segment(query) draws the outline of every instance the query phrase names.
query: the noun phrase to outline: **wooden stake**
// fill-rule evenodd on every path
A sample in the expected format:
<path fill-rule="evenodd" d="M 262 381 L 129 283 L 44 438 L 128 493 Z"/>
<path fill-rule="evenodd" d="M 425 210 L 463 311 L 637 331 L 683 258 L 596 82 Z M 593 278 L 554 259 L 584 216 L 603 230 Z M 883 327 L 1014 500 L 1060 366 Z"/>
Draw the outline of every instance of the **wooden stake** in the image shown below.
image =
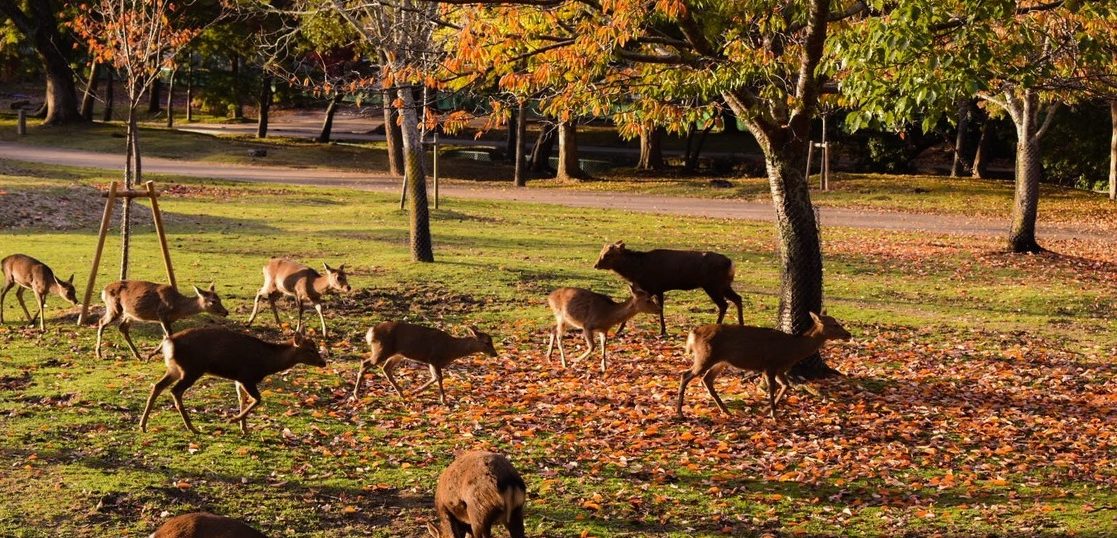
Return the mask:
<path fill-rule="evenodd" d="M 105 208 L 102 219 L 96 248 L 91 270 L 83 300 L 81 311 L 77 321 L 79 326 L 83 324 L 87 314 L 103 249 L 113 211 L 113 206 L 116 196 L 116 192 L 118 185 L 118 181 L 113 181 L 110 185 Z"/>
<path fill-rule="evenodd" d="M 150 180 L 145 182 L 151 205 L 152 214 L 158 238 L 160 242 L 161 249 L 170 287 L 177 289 L 177 284 L 174 274 L 160 210 L 158 205 L 157 194 L 153 181 Z"/>
<path fill-rule="evenodd" d="M 26 125 L 26 111 L 21 107 L 18 112 L 17 129 L 17 135 L 23 136 L 27 134 Z"/>

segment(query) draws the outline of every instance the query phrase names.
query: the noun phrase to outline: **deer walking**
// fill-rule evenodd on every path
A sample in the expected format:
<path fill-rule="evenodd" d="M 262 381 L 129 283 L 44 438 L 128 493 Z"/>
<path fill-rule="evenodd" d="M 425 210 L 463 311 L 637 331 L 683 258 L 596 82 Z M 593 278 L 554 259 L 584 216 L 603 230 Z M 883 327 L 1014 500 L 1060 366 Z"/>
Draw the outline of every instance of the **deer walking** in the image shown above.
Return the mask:
<path fill-rule="evenodd" d="M 322 296 L 332 292 L 349 293 L 351 290 L 343 264 L 334 269 L 327 264 L 322 263 L 326 274 L 322 275 L 309 267 L 286 259 L 272 258 L 263 268 L 264 283 L 255 297 L 253 310 L 246 323 L 250 326 L 258 314 L 261 299 L 266 298 L 271 308 L 277 324 L 281 324 L 275 301 L 281 295 L 293 297 L 297 303 L 298 320 L 295 332 L 302 332 L 303 324 L 304 302 L 309 302 L 318 314 L 322 328 L 322 335 L 324 339 L 327 333 L 321 303 Z"/>
<path fill-rule="evenodd" d="M 491 538 L 491 526 L 498 524 L 506 526 L 512 538 L 523 538 L 525 534 L 523 519 L 523 511 L 526 495 L 526 486 L 521 476 L 505 456 L 491 452 L 473 451 L 458 456 L 440 475 L 435 496 L 435 505 L 439 520 L 439 528 L 427 527 L 434 538 L 464 538 L 467 534 L 475 538 Z"/>
<path fill-rule="evenodd" d="M 112 283 L 105 287 L 101 295 L 105 308 L 105 313 L 98 322 L 96 346 L 95 351 L 97 358 L 101 358 L 101 343 L 105 327 L 111 323 L 119 321 L 118 328 L 123 335 L 135 359 L 142 359 L 130 335 L 129 329 L 132 322 L 160 323 L 165 338 L 173 333 L 172 322 L 204 312 L 226 317 L 228 313 L 217 294 L 213 282 L 206 291 L 193 286 L 195 296 L 191 297 L 184 295 L 172 286 L 143 281 L 125 280 Z"/>
<path fill-rule="evenodd" d="M 703 289 L 719 309 L 717 324 L 723 322 L 730 301 L 736 306 L 739 325 L 743 325 L 742 297 L 732 289 L 735 272 L 734 264 L 727 256 L 712 252 L 685 251 L 660 249 L 643 252 L 628 250 L 622 240 L 604 246 L 593 268 L 601 270 L 612 270 L 629 282 L 655 296 L 661 308 L 660 314 L 661 336 L 667 336 L 663 310 L 665 291 Z M 624 328 L 623 322 L 616 334 L 621 334 Z"/>
<path fill-rule="evenodd" d="M 204 512 L 194 512 L 173 517 L 168 520 L 153 533 L 149 538 L 266 538 L 268 537 L 239 520 Z"/>
<path fill-rule="evenodd" d="M 729 410 L 720 398 L 713 385 L 714 381 L 728 364 L 743 370 L 762 373 L 765 377 L 770 406 L 770 416 L 776 420 L 776 406 L 791 384 L 785 373 L 800 361 L 816 353 L 829 340 L 849 340 L 852 336 L 835 319 L 824 314 L 820 316 L 810 313 L 815 324 L 800 335 L 791 335 L 775 329 L 746 326 L 720 325 L 706 325 L 698 327 L 691 331 L 686 342 L 685 353 L 694 355 L 692 368 L 682 372 L 676 411 L 679 416 L 683 417 L 682 406 L 686 387 L 695 377 L 702 377 L 702 381 L 711 397 L 722 412 L 729 414 Z"/>
<path fill-rule="evenodd" d="M 547 359 L 551 358 L 556 341 L 560 355 L 560 359 L 563 369 L 567 366 L 562 340 L 567 326 L 581 328 L 587 345 L 586 351 L 575 360 L 581 361 L 593 352 L 595 345 L 595 336 L 600 338 L 601 356 L 601 372 L 606 373 L 606 342 L 608 329 L 625 322 L 640 313 L 661 313 L 662 309 L 649 294 L 636 286 L 630 285 L 631 297 L 626 301 L 618 303 L 609 297 L 586 289 L 567 287 L 557 289 L 548 296 L 548 303 L 555 316 L 555 330 L 551 333 L 547 351 Z"/>
<path fill-rule="evenodd" d="M 73 283 L 74 274 L 66 280 L 58 279 L 49 266 L 29 256 L 21 254 L 13 254 L 0 260 L 0 265 L 4 278 L 4 286 L 0 294 L 0 323 L 4 323 L 3 304 L 7 294 L 12 287 L 17 286 L 16 297 L 30 324 L 34 324 L 36 317 L 39 322 L 40 330 L 45 332 L 45 302 L 50 293 L 56 294 L 73 305 L 77 304 L 76 292 Z M 28 288 L 34 293 L 38 307 L 38 313 L 32 317 L 24 301 L 24 293 Z"/>
<path fill-rule="evenodd" d="M 290 369 L 299 363 L 321 367 L 327 365 L 314 342 L 297 334 L 290 343 L 269 343 L 250 335 L 232 331 L 224 327 L 188 329 L 165 338 L 160 345 L 166 367 L 166 373 L 153 387 L 147 400 L 140 424 L 141 431 L 146 431 L 147 420 L 156 397 L 169 386 L 173 400 L 186 428 L 193 433 L 200 433 L 192 424 L 182 401 L 183 394 L 206 373 L 234 381 L 240 407 L 237 415 L 227 421 L 238 422 L 243 433 L 247 433 L 246 417 L 263 400 L 257 386 L 267 376 Z"/>
<path fill-rule="evenodd" d="M 380 366 L 391 385 L 401 398 L 406 398 L 392 373 L 404 359 L 429 365 L 432 379 L 413 391 L 417 393 L 425 389 L 433 383 L 437 383 L 441 403 L 447 405 L 443 384 L 442 369 L 458 358 L 477 353 L 484 353 L 495 358 L 497 354 L 491 336 L 472 326 L 468 328 L 470 336 L 456 337 L 438 329 L 402 322 L 391 321 L 381 323 L 369 329 L 365 337 L 371 351 L 369 358 L 361 362 L 353 397 L 358 398 L 364 374 L 371 365 Z"/>

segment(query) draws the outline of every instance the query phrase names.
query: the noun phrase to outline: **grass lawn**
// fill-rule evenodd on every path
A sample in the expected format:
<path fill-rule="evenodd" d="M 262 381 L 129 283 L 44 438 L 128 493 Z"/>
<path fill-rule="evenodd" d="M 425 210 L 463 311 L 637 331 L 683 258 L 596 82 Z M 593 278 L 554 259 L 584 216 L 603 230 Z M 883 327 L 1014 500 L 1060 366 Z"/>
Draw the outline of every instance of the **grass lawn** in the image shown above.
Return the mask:
<path fill-rule="evenodd" d="M 590 360 L 563 370 L 543 355 L 550 320 L 544 297 L 554 286 L 577 285 L 619 295 L 624 288 L 618 277 L 591 268 L 602 243 L 624 238 L 631 248 L 674 247 L 718 250 L 734 259 L 747 323 L 770 325 L 778 305 L 773 229 L 767 224 L 453 199 L 432 214 L 437 264 L 408 262 L 406 218 L 392 197 L 353 191 L 156 178 L 168 189 L 163 201 L 179 285 L 216 283 L 231 317 L 188 319 L 178 327 L 217 323 L 242 328 L 266 258 L 283 254 L 314 265 L 347 263 L 355 292 L 328 300 L 330 365 L 324 369 L 298 368 L 264 381 L 264 404 L 249 419 L 249 436 L 224 422 L 236 406 L 230 382 L 203 379 L 184 398 L 202 435 L 186 433 L 166 394 L 158 402 L 146 435 L 136 429 L 144 399 L 164 368 L 158 360 L 134 361 L 115 328 L 106 332 L 107 359 L 93 358 L 94 328 L 75 326 L 76 310 L 51 297 L 45 335 L 25 326 L 15 301 L 9 296 L 0 338 L 0 448 L 6 467 L 0 478 L 0 536 L 143 536 L 171 515 L 200 509 L 240 517 L 272 536 L 419 536 L 429 520 L 436 476 L 458 449 L 490 448 L 508 454 L 528 481 L 527 529 L 532 536 L 930 535 L 1107 534 L 1117 533 L 1114 406 L 1117 401 L 1117 255 L 1108 243 L 1050 241 L 1057 254 L 1015 257 L 995 251 L 1001 240 L 827 228 L 824 233 L 827 307 L 856 337 L 823 353 L 846 377 L 815 383 L 822 397 L 795 390 L 773 423 L 758 390 L 737 373 L 723 376 L 718 387 L 734 414 L 722 417 L 696 383 L 687 392 L 685 421 L 673 416 L 686 330 L 714 319 L 714 308 L 701 292 L 671 292 L 667 300 L 669 338 L 659 340 L 655 320 L 644 316 L 616 343 L 607 377 Z M 42 219 L 0 223 L 0 257 L 18 251 L 37 256 L 84 289 L 99 219 L 98 188 L 110 178 L 99 173 L 0 162 L 0 216 L 43 203 Z M 440 406 L 433 390 L 401 400 L 378 371 L 367 377 L 361 401 L 348 400 L 369 325 L 385 319 L 406 319 L 459 331 L 470 322 L 496 336 L 499 358 L 472 357 L 449 366 L 446 387 L 451 407 Z M 142 224 L 135 236 L 131 277 L 160 280 L 163 272 L 150 225 Z M 97 287 L 112 280 L 120 246 L 110 239 Z M 264 314 L 251 331 L 276 340 L 286 333 Z M 156 326 L 138 326 L 131 331 L 142 349 L 159 341 Z M 401 368 L 404 389 L 425 381 L 425 368 Z"/>

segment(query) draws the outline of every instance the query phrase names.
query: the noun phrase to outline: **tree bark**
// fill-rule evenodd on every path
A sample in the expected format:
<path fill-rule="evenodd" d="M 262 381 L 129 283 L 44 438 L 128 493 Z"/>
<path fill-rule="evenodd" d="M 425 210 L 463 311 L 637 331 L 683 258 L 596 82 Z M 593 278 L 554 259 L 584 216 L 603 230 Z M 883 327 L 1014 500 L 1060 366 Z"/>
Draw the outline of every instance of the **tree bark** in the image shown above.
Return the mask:
<path fill-rule="evenodd" d="M 544 122 L 540 122 L 540 134 L 535 143 L 532 150 L 530 160 L 530 169 L 532 173 L 538 176 L 544 176 L 553 177 L 554 171 L 550 166 L 549 159 L 557 139 L 557 128 L 553 125 Z"/>
<path fill-rule="evenodd" d="M 527 179 L 525 157 L 525 149 L 527 125 L 526 100 L 521 100 L 516 115 L 516 128 L 514 154 L 514 185 L 518 187 L 525 187 Z"/>
<path fill-rule="evenodd" d="M 558 128 L 558 138 L 559 152 L 556 178 L 560 180 L 578 180 L 587 179 L 591 177 L 580 168 L 578 156 L 576 124 L 572 119 L 568 121 L 560 121 Z"/>
<path fill-rule="evenodd" d="M 91 60 L 90 74 L 86 84 L 81 104 L 80 113 L 85 121 L 92 121 L 97 87 L 99 83 L 100 74 L 102 70 L 101 64 L 95 60 Z"/>
<path fill-rule="evenodd" d="M 102 117 L 102 121 L 107 122 L 112 121 L 114 102 L 115 85 L 114 78 L 114 69 L 111 65 L 107 65 L 105 70 L 106 72 L 106 82 L 104 106 Z"/>
<path fill-rule="evenodd" d="M 657 171 L 661 170 L 665 167 L 662 148 L 662 140 L 664 132 L 663 128 L 652 126 L 643 126 L 640 132 L 640 151 L 637 169 L 645 171 Z"/>
<path fill-rule="evenodd" d="M 400 126 L 404 158 L 404 169 L 410 217 L 410 249 L 413 262 L 434 262 L 430 227 L 426 183 L 423 165 L 423 149 L 418 126 L 419 121 L 414 96 L 409 88 L 399 88 L 397 93 L 402 106 L 400 113 L 402 121 Z"/>
<path fill-rule="evenodd" d="M 973 178 L 981 179 L 987 177 L 988 173 L 987 154 L 992 136 L 990 130 L 991 119 L 987 114 L 983 114 L 983 120 L 981 125 L 979 138 L 971 167 L 971 174 Z"/>
<path fill-rule="evenodd" d="M 1015 99 L 1010 96 L 1006 98 L 1017 135 L 1015 177 L 1015 189 L 1011 229 L 1009 237 L 1009 247 L 1012 252 L 1021 253 L 1039 252 L 1043 250 L 1036 241 L 1036 224 L 1038 212 L 1039 188 L 1043 173 L 1041 158 L 1040 141 L 1055 110 L 1049 106 L 1043 125 L 1040 125 L 1039 116 L 1042 107 L 1034 90 L 1025 90 L 1023 98 Z"/>
<path fill-rule="evenodd" d="M 340 94 L 334 94 L 328 103 L 320 133 L 315 140 L 319 143 L 328 143 L 332 135 L 332 128 L 335 115 L 341 98 Z"/>
<path fill-rule="evenodd" d="M 188 64 L 186 75 L 186 89 L 185 93 L 186 107 L 186 122 L 193 122 L 193 105 L 192 101 L 193 93 L 193 87 L 192 64 Z"/>
<path fill-rule="evenodd" d="M 518 110 L 513 110 L 509 119 L 506 130 L 505 151 L 505 159 L 509 162 L 514 162 L 516 151 L 519 120 L 518 122 Z"/>
<path fill-rule="evenodd" d="M 169 129 L 174 127 L 174 106 L 173 101 L 174 97 L 175 81 L 177 73 L 177 68 L 171 71 L 168 84 L 166 103 L 167 118 L 166 125 Z"/>
<path fill-rule="evenodd" d="M 957 111 L 958 115 L 956 129 L 957 129 L 953 151 L 953 159 L 950 176 L 952 177 L 961 177 L 964 167 L 964 144 L 968 127 L 970 104 L 969 100 L 960 100 Z"/>
<path fill-rule="evenodd" d="M 384 125 L 390 174 L 394 176 L 404 176 L 404 160 L 401 128 L 399 124 L 399 112 L 393 104 L 394 100 L 391 90 L 385 90 L 383 94 L 384 108 Z"/>
<path fill-rule="evenodd" d="M 239 55 L 234 53 L 230 58 L 231 64 L 231 72 L 233 83 L 233 119 L 239 120 L 244 118 L 243 105 L 243 101 L 241 95 L 241 86 L 239 78 L 240 66 L 240 59 Z"/>
<path fill-rule="evenodd" d="M 1109 180 L 1109 196 L 1111 200 L 1117 200 L 1117 99 L 1110 101 L 1111 123 L 1111 138 L 1110 157 Z"/>
<path fill-rule="evenodd" d="M 266 138 L 269 125 L 269 115 L 272 98 L 272 82 L 271 77 L 264 75 L 261 81 L 260 92 L 258 98 L 258 121 L 256 138 Z"/>
<path fill-rule="evenodd" d="M 162 104 L 162 81 L 157 78 L 152 83 L 149 92 L 149 102 L 147 112 L 154 114 L 160 112 Z"/>
<path fill-rule="evenodd" d="M 70 50 L 70 44 L 63 41 L 53 1 L 42 0 L 27 2 L 27 13 L 14 0 L 0 0 L 0 12 L 8 17 L 22 34 L 29 39 L 41 61 L 46 77 L 45 110 L 44 125 L 56 125 L 85 122 L 79 107 L 74 78 L 66 51 Z"/>

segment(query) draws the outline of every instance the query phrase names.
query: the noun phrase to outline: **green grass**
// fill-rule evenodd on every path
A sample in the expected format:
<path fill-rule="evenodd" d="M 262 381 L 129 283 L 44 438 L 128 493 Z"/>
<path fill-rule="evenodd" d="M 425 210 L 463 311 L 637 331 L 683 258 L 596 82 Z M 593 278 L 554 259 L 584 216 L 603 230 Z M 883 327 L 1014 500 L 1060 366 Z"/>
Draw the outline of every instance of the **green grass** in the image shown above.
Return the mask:
<path fill-rule="evenodd" d="M 631 336 L 611 344 L 610 374 L 603 378 L 588 360 L 563 371 L 542 355 L 550 316 L 543 299 L 552 287 L 575 284 L 620 296 L 624 287 L 617 277 L 591 268 L 601 244 L 623 238 L 633 248 L 671 247 L 720 250 L 734 259 L 747 323 L 769 325 L 779 304 L 773 231 L 768 224 L 452 199 L 431 214 L 437 264 L 408 262 L 406 218 L 391 197 L 363 192 L 152 177 L 178 186 L 162 199 L 180 287 L 215 282 L 232 316 L 219 322 L 241 328 L 268 256 L 285 255 L 316 265 L 347 263 L 356 292 L 328 300 L 330 365 L 324 369 L 298 368 L 265 381 L 265 404 L 251 417 L 248 437 L 223 422 L 236 404 L 228 382 L 203 381 L 185 396 L 201 435 L 186 434 L 166 396 L 157 403 L 147 435 L 135 429 L 149 387 L 163 372 L 159 361 L 133 361 L 114 328 L 106 332 L 107 360 L 93 358 L 93 328 L 74 325 L 75 310 L 50 299 L 46 334 L 21 326 L 19 308 L 9 295 L 0 334 L 0 416 L 5 472 L 0 474 L 0 536 L 142 536 L 168 515 L 201 509 L 241 517 L 273 536 L 418 536 L 431 517 L 433 482 L 456 450 L 483 447 L 508 452 L 529 483 L 528 530 L 536 536 L 662 536 L 991 534 L 1115 533 L 1112 457 L 1117 446 L 1110 415 L 1117 389 L 1111 358 L 1117 350 L 1117 266 L 1112 251 L 1079 241 L 1052 242 L 1062 254 L 1014 258 L 994 251 L 999 240 L 826 228 L 827 309 L 856 333 L 855 341 L 833 347 L 825 356 L 850 377 L 819 383 L 822 399 L 797 390 L 776 424 L 766 417 L 761 396 L 738 376 L 727 375 L 718 385 L 734 415 L 721 417 L 695 383 L 689 388 L 686 421 L 674 419 L 673 402 L 686 328 L 713 320 L 713 308 L 701 292 L 672 292 L 667 300 L 669 339 L 658 340 L 652 318 L 638 319 Z M 430 391 L 402 402 L 378 373 L 368 376 L 362 401 L 348 401 L 367 326 L 385 319 L 405 319 L 454 329 L 471 322 L 496 335 L 500 358 L 468 358 L 450 367 L 446 387 L 453 406 L 444 409 Z M 0 254 L 32 253 L 84 287 L 94 246 L 99 199 L 90 188 L 112 178 L 99 172 L 0 162 L 0 213 L 7 197 L 24 193 L 56 203 L 65 196 L 75 225 L 0 228 Z M 151 225 L 139 225 L 133 245 L 132 278 L 164 279 Z M 114 279 L 120 246 L 115 235 L 108 243 L 97 287 Z M 132 331 L 142 349 L 158 341 L 158 328 L 142 325 Z M 265 314 L 252 330 L 272 340 L 284 335 Z M 404 367 L 404 387 L 424 381 L 424 369 Z M 180 323 L 184 327 L 214 322 L 204 317 Z"/>

